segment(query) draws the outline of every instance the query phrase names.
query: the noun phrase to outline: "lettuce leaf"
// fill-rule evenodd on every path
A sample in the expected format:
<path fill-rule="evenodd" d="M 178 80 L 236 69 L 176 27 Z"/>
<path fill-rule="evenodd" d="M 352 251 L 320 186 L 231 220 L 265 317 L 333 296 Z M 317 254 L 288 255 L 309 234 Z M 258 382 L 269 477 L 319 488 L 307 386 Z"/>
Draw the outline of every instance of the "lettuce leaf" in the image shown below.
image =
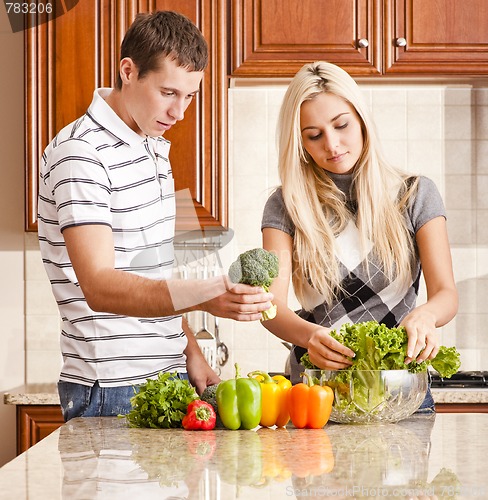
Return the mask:
<path fill-rule="evenodd" d="M 442 378 L 449 378 L 460 369 L 460 353 L 453 347 L 441 346 L 437 355 L 433 360 L 427 360 L 422 363 L 418 363 L 414 360 L 408 364 L 405 363 L 408 339 L 404 326 L 390 328 L 375 321 L 354 324 L 346 323 L 338 330 L 332 330 L 331 336 L 355 352 L 352 366 L 342 371 L 347 372 L 359 370 L 408 370 L 413 373 L 426 371 L 429 365 L 437 371 Z M 301 359 L 301 363 L 307 368 L 319 368 L 311 363 L 307 352 Z"/>

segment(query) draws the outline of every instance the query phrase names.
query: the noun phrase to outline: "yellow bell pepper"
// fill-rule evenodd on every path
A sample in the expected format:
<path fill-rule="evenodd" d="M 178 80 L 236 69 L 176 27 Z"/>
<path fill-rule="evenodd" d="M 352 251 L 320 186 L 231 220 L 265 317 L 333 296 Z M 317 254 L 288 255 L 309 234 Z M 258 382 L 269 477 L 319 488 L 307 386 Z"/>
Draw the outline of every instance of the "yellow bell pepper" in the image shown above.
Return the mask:
<path fill-rule="evenodd" d="M 255 378 L 260 382 L 262 407 L 260 425 L 266 427 L 270 427 L 274 426 L 281 427 L 285 426 L 290 420 L 290 416 L 288 410 L 286 393 L 291 386 L 291 382 L 282 376 L 270 377 L 268 373 L 261 371 L 253 371 L 248 374 L 248 377 Z"/>
<path fill-rule="evenodd" d="M 277 382 L 281 389 L 279 406 L 280 410 L 278 417 L 276 420 L 276 427 L 282 427 L 286 426 L 290 419 L 287 401 L 287 391 L 291 388 L 292 384 L 290 380 L 285 377 L 281 375 L 276 375 L 271 378 Z"/>

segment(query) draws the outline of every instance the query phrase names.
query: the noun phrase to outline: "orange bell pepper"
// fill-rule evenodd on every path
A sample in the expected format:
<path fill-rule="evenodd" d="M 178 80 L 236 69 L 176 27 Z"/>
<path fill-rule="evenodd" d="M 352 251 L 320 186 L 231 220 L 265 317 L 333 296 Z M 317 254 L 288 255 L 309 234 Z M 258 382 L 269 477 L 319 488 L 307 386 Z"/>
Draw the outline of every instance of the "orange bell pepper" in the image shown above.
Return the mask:
<path fill-rule="evenodd" d="M 255 378 L 260 382 L 262 407 L 260 425 L 264 427 L 271 427 L 275 425 L 278 427 L 283 427 L 289 422 L 290 418 L 287 405 L 286 394 L 291 385 L 290 381 L 284 377 L 280 376 L 270 377 L 268 373 L 261 371 L 253 371 L 248 374 L 248 377 Z"/>
<path fill-rule="evenodd" d="M 300 383 L 293 386 L 288 390 L 287 403 L 292 423 L 297 428 L 307 428 L 318 429 L 323 427 L 327 422 L 330 416 L 334 397 L 334 394 L 331 388 L 327 386 L 314 385 L 311 377 L 307 373 L 308 384 Z"/>

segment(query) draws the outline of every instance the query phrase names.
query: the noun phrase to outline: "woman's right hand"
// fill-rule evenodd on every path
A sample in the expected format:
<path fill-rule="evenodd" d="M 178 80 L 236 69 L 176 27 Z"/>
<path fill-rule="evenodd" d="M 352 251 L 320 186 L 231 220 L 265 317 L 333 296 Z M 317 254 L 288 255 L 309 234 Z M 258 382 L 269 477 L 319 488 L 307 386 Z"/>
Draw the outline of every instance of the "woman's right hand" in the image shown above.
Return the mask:
<path fill-rule="evenodd" d="M 356 354 L 351 350 L 330 336 L 328 328 L 320 327 L 313 332 L 309 340 L 307 347 L 310 359 L 312 363 L 321 369 L 336 370 L 346 368 L 352 365 L 352 361 L 347 358 L 353 358 Z"/>

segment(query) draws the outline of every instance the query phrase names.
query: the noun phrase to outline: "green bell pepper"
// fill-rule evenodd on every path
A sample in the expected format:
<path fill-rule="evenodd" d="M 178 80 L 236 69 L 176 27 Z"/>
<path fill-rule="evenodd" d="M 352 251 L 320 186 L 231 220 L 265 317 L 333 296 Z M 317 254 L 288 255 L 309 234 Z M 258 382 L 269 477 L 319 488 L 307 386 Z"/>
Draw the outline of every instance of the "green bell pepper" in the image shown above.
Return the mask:
<path fill-rule="evenodd" d="M 233 430 L 242 429 L 253 429 L 259 425 L 261 417 L 261 388 L 258 380 L 240 376 L 239 368 L 236 362 L 235 366 L 236 372 L 235 378 L 220 382 L 216 392 L 216 396 L 218 412 L 224 426 L 229 429 Z"/>

